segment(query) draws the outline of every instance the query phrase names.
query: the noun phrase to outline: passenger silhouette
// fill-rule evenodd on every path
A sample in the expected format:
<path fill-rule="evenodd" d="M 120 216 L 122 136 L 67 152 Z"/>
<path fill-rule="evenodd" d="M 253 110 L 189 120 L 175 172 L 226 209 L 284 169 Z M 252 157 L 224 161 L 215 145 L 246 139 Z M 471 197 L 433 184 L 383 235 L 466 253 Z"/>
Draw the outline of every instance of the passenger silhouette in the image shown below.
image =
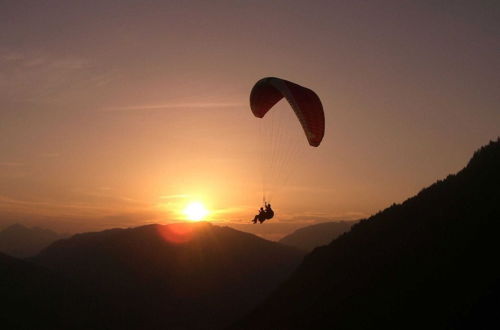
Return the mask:
<path fill-rule="evenodd" d="M 265 219 L 268 220 L 274 217 L 274 212 L 271 207 L 271 204 L 269 203 L 265 203 Z"/>
<path fill-rule="evenodd" d="M 258 220 L 261 224 L 265 219 L 265 212 L 262 206 L 259 210 L 259 213 L 253 217 L 255 218 L 251 221 L 255 224 Z"/>

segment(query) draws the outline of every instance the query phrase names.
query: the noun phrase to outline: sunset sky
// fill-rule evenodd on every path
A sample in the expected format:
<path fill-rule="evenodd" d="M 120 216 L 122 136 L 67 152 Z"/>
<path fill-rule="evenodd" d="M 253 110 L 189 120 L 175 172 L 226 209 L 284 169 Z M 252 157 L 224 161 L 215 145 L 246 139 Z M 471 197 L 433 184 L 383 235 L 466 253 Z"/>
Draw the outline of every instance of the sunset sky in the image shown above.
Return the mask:
<path fill-rule="evenodd" d="M 320 221 L 362 218 L 409 197 L 431 183 L 461 169 L 477 148 L 500 135 L 500 26 L 498 1 L 84 1 L 0 1 L 0 227 L 16 222 L 70 232 L 183 220 L 186 204 L 197 200 L 209 210 L 207 220 L 275 238 L 297 227 Z M 290 122 L 289 133 L 304 140 L 302 149 L 291 165 L 294 175 L 273 198 L 277 218 L 256 228 L 248 223 L 261 203 L 262 187 L 260 121 L 251 114 L 248 97 L 254 83 L 267 75 L 291 80 L 316 91 L 322 101 L 326 118 L 326 134 L 320 148 L 309 148 L 297 122 Z M 281 101 L 276 110 L 293 115 L 288 105 Z"/>

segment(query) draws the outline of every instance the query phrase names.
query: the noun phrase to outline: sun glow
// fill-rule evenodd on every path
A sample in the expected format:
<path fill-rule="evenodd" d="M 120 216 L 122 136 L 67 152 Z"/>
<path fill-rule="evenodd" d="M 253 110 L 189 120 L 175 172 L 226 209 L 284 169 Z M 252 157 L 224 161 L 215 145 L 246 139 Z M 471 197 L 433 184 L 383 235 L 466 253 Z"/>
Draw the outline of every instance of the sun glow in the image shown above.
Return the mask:
<path fill-rule="evenodd" d="M 209 213 L 202 203 L 198 202 L 192 202 L 187 205 L 183 211 L 185 215 L 187 220 L 194 221 L 200 221 L 204 219 L 208 214 Z"/>

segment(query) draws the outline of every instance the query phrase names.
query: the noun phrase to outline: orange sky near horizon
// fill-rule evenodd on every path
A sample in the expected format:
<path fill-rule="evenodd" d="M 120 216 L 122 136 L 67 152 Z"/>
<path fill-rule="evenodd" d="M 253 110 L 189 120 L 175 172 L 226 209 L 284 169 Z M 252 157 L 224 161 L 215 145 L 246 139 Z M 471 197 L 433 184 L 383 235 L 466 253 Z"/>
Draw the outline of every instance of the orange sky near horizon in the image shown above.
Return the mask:
<path fill-rule="evenodd" d="M 320 148 L 309 148 L 297 122 L 286 127 L 289 134 L 304 139 L 304 146 L 292 164 L 294 175 L 273 199 L 277 215 L 274 225 L 251 230 L 275 238 L 296 227 L 321 221 L 361 219 L 415 194 L 424 187 L 464 167 L 474 151 L 499 135 L 499 50 L 497 8 L 493 2 L 459 3 L 439 6 L 428 2 L 384 1 L 376 4 L 364 2 L 296 1 L 277 2 L 189 1 L 181 4 L 120 1 L 77 1 L 70 3 L 51 2 L 37 3 L 14 2 L 3 5 L 0 20 L 0 226 L 15 222 L 67 231 L 93 230 L 185 219 L 182 211 L 189 202 L 201 201 L 210 212 L 206 220 L 224 224 L 246 225 L 261 204 L 262 178 L 258 119 L 251 115 L 248 100 L 253 83 L 265 76 L 278 76 L 315 90 L 322 100 L 326 118 L 326 134 Z M 279 102 L 276 111 L 293 116 L 286 102 Z"/>

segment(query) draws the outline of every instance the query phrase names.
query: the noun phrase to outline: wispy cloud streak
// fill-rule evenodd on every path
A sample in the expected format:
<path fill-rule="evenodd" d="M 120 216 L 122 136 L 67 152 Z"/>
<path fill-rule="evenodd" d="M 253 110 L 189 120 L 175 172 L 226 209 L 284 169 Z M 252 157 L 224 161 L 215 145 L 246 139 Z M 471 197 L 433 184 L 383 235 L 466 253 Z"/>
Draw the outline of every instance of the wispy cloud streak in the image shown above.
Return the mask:
<path fill-rule="evenodd" d="M 24 165 L 23 163 L 19 162 L 5 161 L 7 162 L 0 162 L 0 167 L 19 167 Z"/>
<path fill-rule="evenodd" d="M 234 107 L 245 106 L 245 104 L 236 102 L 195 102 L 193 103 L 172 103 L 168 104 L 146 105 L 123 106 L 119 107 L 111 107 L 103 108 L 103 111 L 111 112 L 130 111 L 153 110 L 175 109 L 178 108 L 227 108 Z"/>
<path fill-rule="evenodd" d="M 172 195 L 163 195 L 159 197 L 159 198 L 163 200 L 178 199 L 182 199 L 189 198 L 190 196 L 186 194 L 176 194 Z"/>

